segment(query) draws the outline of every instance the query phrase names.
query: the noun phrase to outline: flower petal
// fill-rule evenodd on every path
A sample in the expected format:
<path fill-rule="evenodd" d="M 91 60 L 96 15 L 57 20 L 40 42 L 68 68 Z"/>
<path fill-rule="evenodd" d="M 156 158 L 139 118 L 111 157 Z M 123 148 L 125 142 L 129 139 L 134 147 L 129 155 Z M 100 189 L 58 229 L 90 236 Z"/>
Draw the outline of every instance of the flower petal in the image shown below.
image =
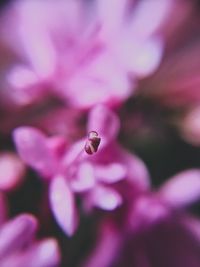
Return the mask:
<path fill-rule="evenodd" d="M 92 201 L 94 206 L 101 208 L 101 209 L 110 211 L 115 209 L 122 204 L 122 198 L 118 192 L 113 189 L 107 187 L 101 186 L 97 186 L 92 192 Z"/>
<path fill-rule="evenodd" d="M 177 208 L 178 207 L 183 207 L 192 203 L 200 199 L 200 170 L 196 169 L 191 169 L 193 170 L 188 170 L 180 173 L 176 175 L 170 179 L 160 188 L 159 192 L 158 192 L 162 199 L 172 206 Z"/>
<path fill-rule="evenodd" d="M 106 183 L 113 183 L 117 182 L 121 180 L 126 177 L 127 171 L 126 167 L 122 164 L 113 162 L 113 163 L 106 165 L 97 165 L 95 168 L 95 175 L 99 181 L 102 181 Z"/>
<path fill-rule="evenodd" d="M 25 166 L 24 164 L 17 155 L 11 152 L 4 152 L 0 154 L 0 189 L 3 190 L 9 190 L 14 188 L 21 182 L 24 177 L 25 173 Z"/>
<path fill-rule="evenodd" d="M 47 239 L 45 239 L 30 246 L 27 250 L 21 251 L 3 259 L 3 263 L 1 260 L 1 266 L 4 267 L 11 266 L 20 267 L 24 266 L 29 267 L 55 267 L 59 265 L 60 259 L 60 254 L 57 242 L 55 239 L 51 238 Z"/>
<path fill-rule="evenodd" d="M 55 171 L 57 164 L 57 160 L 53 153 L 50 149 L 47 144 L 47 140 L 44 134 L 38 130 L 32 127 L 19 127 L 14 130 L 13 136 L 19 154 L 22 159 L 29 165 L 41 173 L 45 176 L 51 176 Z"/>
<path fill-rule="evenodd" d="M 79 165 L 76 175 L 76 177 L 72 178 L 72 180 L 70 184 L 73 190 L 73 191 L 77 192 L 81 192 L 86 191 L 92 188 L 95 184 L 94 170 L 92 165 L 88 162 L 84 162 Z"/>
<path fill-rule="evenodd" d="M 72 192 L 68 186 L 65 180 L 62 176 L 58 176 L 53 179 L 52 179 L 50 187 L 50 201 L 52 210 L 54 215 L 57 222 L 63 230 L 67 235 L 72 236 L 74 233 L 78 225 L 78 216 L 76 210 L 75 202 L 73 193 Z"/>
<path fill-rule="evenodd" d="M 119 120 L 115 113 L 113 112 L 105 106 L 103 105 L 96 105 L 91 111 L 89 115 L 87 128 L 89 133 L 91 131 L 96 131 L 102 140 L 102 142 L 101 143 L 106 143 L 116 138 L 117 133 L 118 134 L 120 124 L 119 126 Z M 100 143 L 100 148 L 101 146 L 101 144 Z"/>
<path fill-rule="evenodd" d="M 31 240 L 36 230 L 37 226 L 37 222 L 35 218 L 31 215 L 27 214 L 23 214 L 18 216 L 1 227 L 0 232 L 0 258 L 4 257 L 11 253 L 12 253 L 16 250 L 20 249 L 22 247 L 28 242 Z"/>

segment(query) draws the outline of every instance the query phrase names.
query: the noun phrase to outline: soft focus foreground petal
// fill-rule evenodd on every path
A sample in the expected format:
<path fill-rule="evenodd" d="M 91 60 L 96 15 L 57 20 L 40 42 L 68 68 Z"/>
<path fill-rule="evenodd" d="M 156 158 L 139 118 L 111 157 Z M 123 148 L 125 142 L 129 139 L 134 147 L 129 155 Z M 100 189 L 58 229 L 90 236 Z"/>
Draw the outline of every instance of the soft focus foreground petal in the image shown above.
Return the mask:
<path fill-rule="evenodd" d="M 157 31 L 160 27 L 165 21 L 167 19 L 170 12 L 173 7 L 173 1 L 171 0 L 158 0 L 160 1 L 151 0 L 145 1 L 147 0 L 141 0 L 136 4 L 132 18 L 131 26 L 131 33 L 135 35 L 142 39 L 147 38 Z"/>
<path fill-rule="evenodd" d="M 91 195 L 91 199 L 92 205 L 102 209 L 105 210 L 110 211 L 115 209 L 121 205 L 123 200 L 119 193 L 115 190 L 111 188 L 103 186 L 98 185 L 92 190 Z"/>
<path fill-rule="evenodd" d="M 72 178 L 72 180 L 70 183 L 71 188 L 76 192 L 81 192 L 86 191 L 94 187 L 95 183 L 94 169 L 92 165 L 88 162 L 84 162 L 79 165 L 76 175 L 76 177 Z"/>
<path fill-rule="evenodd" d="M 106 165 L 97 165 L 95 168 L 95 175 L 99 181 L 101 181 L 107 183 L 114 183 L 119 181 L 125 178 L 127 173 L 127 170 L 125 165 L 118 163 L 113 162 L 113 163 Z"/>
<path fill-rule="evenodd" d="M 116 40 L 113 49 L 116 57 L 118 57 L 121 63 L 127 71 L 132 73 L 142 78 L 153 73 L 158 66 L 162 58 L 163 50 L 163 41 L 157 37 L 153 37 L 143 41 L 139 42 L 137 39 L 135 40 L 129 36 L 123 36 L 123 32 L 120 40 Z"/>
<path fill-rule="evenodd" d="M 97 55 L 87 56 L 87 64 L 83 65 L 70 79 L 65 81 L 61 87 L 63 87 L 62 91 L 65 97 L 67 97 L 72 105 L 87 108 L 99 103 L 103 103 L 108 105 L 113 106 L 120 103 L 130 95 L 134 88 L 134 82 L 130 83 L 128 76 L 125 70 L 121 65 L 116 62 L 115 58 L 108 53 L 100 53 Z M 80 95 L 80 91 L 83 93 Z"/>
<path fill-rule="evenodd" d="M 67 235 L 72 236 L 76 230 L 76 229 L 78 225 L 78 214 L 77 216 L 75 201 L 74 196 L 72 192 L 68 186 L 65 180 L 62 176 L 58 176 L 53 179 L 52 179 L 50 187 L 50 202 L 53 213 L 57 222 L 63 230 Z"/>
<path fill-rule="evenodd" d="M 104 0 L 97 0 L 98 15 L 102 25 L 103 30 L 106 34 L 110 34 L 114 32 L 120 27 L 123 22 L 124 16 L 127 14 L 125 13 L 128 2 L 127 0 L 112 0 L 108 1 Z"/>
<path fill-rule="evenodd" d="M 14 141 L 16 145 L 17 150 L 21 158 L 29 165 L 44 175 L 48 177 L 53 175 L 57 166 L 57 161 L 51 150 L 49 148 L 47 144 L 47 139 L 44 134 L 40 131 L 34 128 L 30 127 L 19 127 L 14 130 L 13 135 Z"/>
<path fill-rule="evenodd" d="M 97 105 L 90 111 L 89 115 L 87 128 L 88 132 L 92 131 L 96 131 L 101 139 L 101 141 L 100 148 L 102 144 L 106 144 L 112 140 L 116 138 L 117 135 L 119 130 L 120 124 L 119 120 L 116 114 L 104 105 Z"/>
<path fill-rule="evenodd" d="M 200 199 L 200 170 L 198 169 L 192 169 L 190 170 L 184 171 L 174 176 L 166 182 L 165 183 L 160 189 L 158 193 L 159 195 L 166 203 L 175 208 L 181 208 L 187 205 L 189 205 L 196 201 Z"/>
<path fill-rule="evenodd" d="M 5 94 L 7 95 L 8 99 L 18 105 L 27 105 L 41 98 L 44 94 L 46 87 L 40 83 L 39 77 L 30 69 L 27 67 L 22 65 L 19 65 L 12 67 L 9 71 L 7 75 L 8 88 Z"/>
<path fill-rule="evenodd" d="M 5 257 L 5 256 L 14 252 L 30 242 L 34 235 L 37 227 L 37 222 L 35 218 L 31 215 L 27 214 L 22 214 L 24 215 L 20 215 L 6 223 L 1 227 L 0 232 L 0 258 Z"/>
<path fill-rule="evenodd" d="M 42 241 L 35 244 L 31 246 L 26 250 L 21 252 L 15 253 L 9 257 L 7 257 L 2 261 L 1 262 L 1 267 L 6 267 L 10 266 L 19 267 L 57 267 L 60 261 L 60 255 L 58 245 L 55 239 L 46 239 Z"/>
<path fill-rule="evenodd" d="M 95 248 L 91 253 L 88 258 L 83 265 L 80 266 L 84 267 L 107 267 L 111 266 L 111 264 L 116 257 L 120 247 L 120 241 L 121 241 L 119 233 L 111 223 L 105 221 L 102 225 L 99 234 L 97 241 L 97 244 Z"/>
<path fill-rule="evenodd" d="M 11 152 L 3 152 L 1 153 L 0 154 L 0 190 L 9 190 L 13 189 L 21 183 L 24 177 L 25 173 L 25 165 L 17 155 Z"/>

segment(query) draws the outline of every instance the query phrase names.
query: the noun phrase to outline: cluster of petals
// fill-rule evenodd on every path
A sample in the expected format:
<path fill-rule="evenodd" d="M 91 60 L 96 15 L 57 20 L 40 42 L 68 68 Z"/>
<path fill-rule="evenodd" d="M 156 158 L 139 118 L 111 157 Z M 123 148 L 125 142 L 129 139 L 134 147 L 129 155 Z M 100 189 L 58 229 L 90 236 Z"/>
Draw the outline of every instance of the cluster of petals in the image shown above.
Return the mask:
<path fill-rule="evenodd" d="M 198 218 L 191 215 L 184 210 L 196 202 L 200 199 L 200 169 L 191 169 L 182 172 L 170 178 L 156 191 L 142 194 L 134 200 L 133 199 L 126 216 L 124 216 L 120 225 L 115 216 L 111 216 L 103 219 L 99 229 L 99 235 L 97 239 L 95 248 L 90 253 L 86 261 L 82 266 L 87 267 L 97 266 L 102 267 L 134 266 L 139 267 L 153 266 L 157 267 L 161 266 L 172 267 L 181 266 L 186 267 L 190 266 L 195 267 L 199 266 L 200 258 L 199 250 L 200 238 L 200 222 Z"/>
<path fill-rule="evenodd" d="M 161 0 L 157 3 L 153 0 L 132 1 L 124 0 L 104 0 L 86 1 L 82 0 L 52 1 L 19 0 L 10 4 L 4 11 L 0 18 L 1 46 L 5 47 L 3 57 L 7 66 L 2 79 L 1 99 L 3 104 L 8 103 L 12 108 L 12 104 L 23 105 L 33 103 L 50 94 L 56 95 L 60 99 L 77 107 L 90 107 L 99 102 L 111 105 L 121 102 L 131 95 L 138 79 L 149 75 L 155 71 L 161 60 L 164 46 L 163 33 L 167 19 L 175 7 L 174 1 Z"/>
<path fill-rule="evenodd" d="M 82 204 L 85 211 L 90 212 L 95 206 L 107 211 L 117 209 L 123 202 L 123 196 L 121 193 L 121 187 L 120 183 L 125 183 L 134 185 L 135 191 L 145 191 L 149 186 L 149 182 L 148 173 L 142 161 L 135 156 L 130 154 L 121 147 L 117 142 L 117 136 L 119 128 L 119 121 L 117 115 L 106 107 L 102 105 L 98 105 L 91 110 L 89 114 L 87 126 L 87 131 L 95 130 L 99 134 L 101 141 L 97 153 L 89 156 L 84 150 L 85 142 L 88 139 L 84 138 L 70 145 L 66 145 L 65 139 L 59 136 L 47 137 L 40 131 L 31 127 L 19 127 L 14 130 L 14 139 L 18 153 L 25 163 L 37 171 L 43 177 L 50 181 L 50 188 L 49 195 L 52 210 L 58 223 L 68 235 L 72 235 L 76 229 L 78 222 L 78 215 L 75 200 L 75 194 L 81 195 Z"/>

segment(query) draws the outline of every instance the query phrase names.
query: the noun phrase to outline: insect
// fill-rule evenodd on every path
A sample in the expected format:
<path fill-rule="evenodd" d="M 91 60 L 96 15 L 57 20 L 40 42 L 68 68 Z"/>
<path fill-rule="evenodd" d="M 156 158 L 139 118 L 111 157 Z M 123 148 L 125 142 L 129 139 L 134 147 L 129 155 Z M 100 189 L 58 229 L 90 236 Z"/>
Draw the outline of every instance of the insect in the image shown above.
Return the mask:
<path fill-rule="evenodd" d="M 91 155 L 97 152 L 101 139 L 96 131 L 90 131 L 88 135 L 88 137 L 85 145 L 85 149 L 86 153 Z"/>

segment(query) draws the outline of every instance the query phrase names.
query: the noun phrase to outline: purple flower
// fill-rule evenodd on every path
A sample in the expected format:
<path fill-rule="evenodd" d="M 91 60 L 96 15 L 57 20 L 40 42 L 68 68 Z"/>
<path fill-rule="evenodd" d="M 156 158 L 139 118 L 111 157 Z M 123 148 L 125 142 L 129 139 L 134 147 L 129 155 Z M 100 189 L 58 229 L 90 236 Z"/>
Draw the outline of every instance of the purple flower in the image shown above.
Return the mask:
<path fill-rule="evenodd" d="M 51 207 L 57 221 L 65 232 L 71 236 L 74 232 L 78 224 L 78 215 L 75 202 L 75 194 L 80 195 L 82 199 L 82 204 L 86 211 L 89 211 L 96 207 L 109 211 L 115 209 L 121 205 L 124 201 L 121 192 L 122 187 L 120 183 L 130 184 L 134 189 L 136 193 L 147 189 L 149 185 L 148 174 L 144 164 L 135 156 L 130 154 L 126 151 L 118 144 L 116 139 L 119 128 L 119 121 L 116 115 L 102 104 L 92 109 L 89 115 L 87 126 L 87 132 L 96 131 L 101 139 L 98 150 L 94 155 L 89 155 L 84 151 L 85 144 L 87 139 L 84 138 L 71 145 L 66 147 L 62 137 L 46 137 L 43 133 L 36 129 L 29 127 L 20 127 L 14 130 L 14 140 L 19 154 L 26 163 L 40 173 L 41 176 L 50 180 L 50 197 Z"/>
<path fill-rule="evenodd" d="M 24 266 L 31 267 L 52 267 L 58 266 L 60 260 L 60 256 L 57 242 L 52 238 L 47 238 L 40 241 L 36 241 L 34 237 L 37 229 L 37 222 L 35 218 L 31 215 L 27 214 L 23 214 L 15 217 L 15 218 L 0 225 L 0 265 L 3 267 L 13 266 L 14 267 L 20 267 Z"/>
<path fill-rule="evenodd" d="M 127 216 L 123 216 L 123 222 L 119 224 L 114 216 L 112 217 L 103 219 L 99 230 L 99 234 L 95 248 L 83 265 L 85 267 L 93 267 L 91 266 L 103 267 L 114 266 L 112 267 L 129 266 L 143 267 L 150 266 L 156 266 L 172 267 L 181 266 L 186 267 L 190 266 L 195 267 L 199 266 L 200 262 L 199 250 L 200 240 L 200 220 L 186 213 L 183 209 L 200 199 L 200 170 L 192 169 L 181 173 L 171 178 L 155 192 L 149 192 L 139 196 L 136 200 L 134 200 L 127 211 Z"/>
<path fill-rule="evenodd" d="M 173 1 L 162 0 L 158 2 L 152 0 L 133 3 L 127 0 L 119 0 L 113 1 L 98 0 L 91 3 L 84 1 L 24 1 L 15 2 L 7 8 L 2 16 L 1 38 L 3 43 L 9 47 L 15 54 L 12 64 L 8 64 L 7 81 L 4 81 L 4 102 L 13 102 L 19 105 L 26 105 L 37 101 L 52 92 L 62 100 L 79 107 L 90 107 L 97 103 L 106 103 L 111 105 L 121 102 L 131 94 L 138 78 L 144 77 L 154 72 L 161 60 L 163 49 L 162 27 L 168 16 L 173 9 Z"/>

